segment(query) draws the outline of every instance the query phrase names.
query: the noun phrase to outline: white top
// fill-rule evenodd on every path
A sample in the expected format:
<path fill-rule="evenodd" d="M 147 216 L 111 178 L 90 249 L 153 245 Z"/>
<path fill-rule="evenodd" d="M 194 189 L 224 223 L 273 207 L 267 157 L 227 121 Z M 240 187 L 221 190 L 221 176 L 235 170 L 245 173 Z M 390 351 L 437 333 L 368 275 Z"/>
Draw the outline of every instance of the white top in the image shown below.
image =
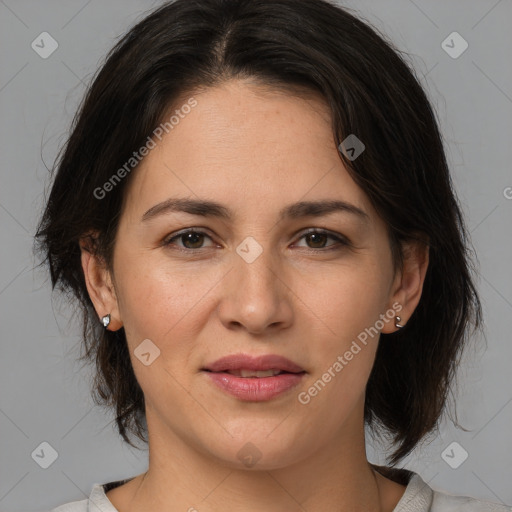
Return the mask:
<path fill-rule="evenodd" d="M 497 504 L 468 497 L 456 496 L 444 492 L 434 491 L 417 473 L 412 472 L 404 494 L 398 503 L 393 512 L 512 512 L 512 507 Z M 127 480 L 105 484 L 94 484 L 89 499 L 61 505 L 50 512 L 119 512 L 112 504 L 107 497 L 106 492 L 128 481 Z"/>

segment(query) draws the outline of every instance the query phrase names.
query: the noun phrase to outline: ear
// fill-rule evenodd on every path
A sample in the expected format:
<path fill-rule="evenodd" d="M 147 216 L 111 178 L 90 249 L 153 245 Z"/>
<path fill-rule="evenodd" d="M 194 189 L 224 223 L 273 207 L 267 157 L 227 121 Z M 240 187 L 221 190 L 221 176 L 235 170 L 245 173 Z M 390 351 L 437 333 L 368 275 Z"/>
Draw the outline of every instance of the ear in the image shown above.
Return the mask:
<path fill-rule="evenodd" d="M 415 240 L 402 243 L 403 255 L 403 267 L 401 271 L 397 271 L 392 287 L 392 295 L 388 307 L 394 309 L 400 318 L 399 324 L 404 326 L 412 315 L 420 300 L 429 261 L 429 247 L 428 242 Z M 395 317 L 390 322 L 386 322 L 382 332 L 386 334 L 395 332 L 400 329 L 395 326 Z"/>
<path fill-rule="evenodd" d="M 89 235 L 80 240 L 79 244 L 81 251 L 81 263 L 89 296 L 92 301 L 100 322 L 103 316 L 110 314 L 111 320 L 107 330 L 115 331 L 122 327 L 122 323 L 119 312 L 117 298 L 112 277 L 106 266 L 104 260 L 98 257 L 93 249 L 94 239 Z"/>

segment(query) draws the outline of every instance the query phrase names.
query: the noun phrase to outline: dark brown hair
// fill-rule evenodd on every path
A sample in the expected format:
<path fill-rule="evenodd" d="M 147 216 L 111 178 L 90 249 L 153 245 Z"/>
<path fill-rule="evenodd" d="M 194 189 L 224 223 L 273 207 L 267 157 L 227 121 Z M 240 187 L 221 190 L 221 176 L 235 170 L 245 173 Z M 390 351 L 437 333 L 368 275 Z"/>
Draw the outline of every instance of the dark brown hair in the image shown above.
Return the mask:
<path fill-rule="evenodd" d="M 98 233 L 91 246 L 110 268 L 124 191 L 135 169 L 100 200 L 94 193 L 144 144 L 172 106 L 187 95 L 235 79 L 250 79 L 268 87 L 294 91 L 304 89 L 321 94 L 332 113 L 332 134 L 337 145 L 352 133 L 365 143 L 365 151 L 352 162 L 340 151 L 340 156 L 355 182 L 361 187 L 387 226 L 395 269 L 402 266 L 401 242 L 419 237 L 429 242 L 430 260 L 420 303 L 403 329 L 391 335 L 382 334 L 366 392 L 365 421 L 375 431 L 390 435 L 395 448 L 389 461 L 394 465 L 438 425 L 471 323 L 477 328 L 481 322 L 481 307 L 470 272 L 469 243 L 460 207 L 454 193 L 436 117 L 418 79 L 399 51 L 382 35 L 347 10 L 323 0 L 178 0 L 165 4 L 134 26 L 113 48 L 96 75 L 74 119 L 70 136 L 57 161 L 52 188 L 36 235 L 37 247 L 50 267 L 52 286 L 76 298 L 83 310 L 84 359 L 96 363 L 94 401 L 115 408 L 117 428 L 125 441 L 131 445 L 129 432 L 147 442 L 143 393 L 133 373 L 123 328 L 114 333 L 102 329 L 88 295 L 81 266 L 79 239 L 90 233 Z"/>

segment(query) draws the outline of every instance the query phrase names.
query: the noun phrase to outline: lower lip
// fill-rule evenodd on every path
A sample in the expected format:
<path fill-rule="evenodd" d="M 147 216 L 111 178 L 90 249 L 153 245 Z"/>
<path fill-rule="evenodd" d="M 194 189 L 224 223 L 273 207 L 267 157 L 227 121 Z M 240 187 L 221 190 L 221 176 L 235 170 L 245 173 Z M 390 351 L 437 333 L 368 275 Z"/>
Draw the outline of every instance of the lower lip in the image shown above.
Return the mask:
<path fill-rule="evenodd" d="M 206 372 L 214 384 L 227 393 L 241 400 L 248 401 L 267 401 L 293 388 L 299 384 L 305 373 L 292 374 L 294 373 L 285 373 L 270 377 L 253 378 L 249 377 L 245 378 L 236 376 L 223 372 Z"/>

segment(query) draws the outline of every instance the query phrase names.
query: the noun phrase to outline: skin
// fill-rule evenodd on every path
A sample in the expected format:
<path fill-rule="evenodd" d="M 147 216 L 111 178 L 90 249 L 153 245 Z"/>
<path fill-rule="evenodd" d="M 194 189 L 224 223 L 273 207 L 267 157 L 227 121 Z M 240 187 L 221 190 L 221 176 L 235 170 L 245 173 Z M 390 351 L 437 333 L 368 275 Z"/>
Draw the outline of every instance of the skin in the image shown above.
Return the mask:
<path fill-rule="evenodd" d="M 345 169 L 333 140 L 328 109 L 319 96 L 301 97 L 270 90 L 247 81 L 234 80 L 194 95 L 198 104 L 147 156 L 131 177 L 125 197 L 115 248 L 112 274 L 82 245 L 82 263 L 89 293 L 99 317 L 111 313 L 110 331 L 124 326 L 135 373 L 145 396 L 149 439 L 149 471 L 106 495 L 119 511 L 215 511 L 226 510 L 249 512 L 345 510 L 392 512 L 406 488 L 376 473 L 366 459 L 363 417 L 365 388 L 374 360 L 379 336 L 374 337 L 306 406 L 296 396 L 318 380 L 365 328 L 370 327 L 398 301 L 402 325 L 407 322 L 419 301 L 428 263 L 428 248 L 415 244 L 406 245 L 404 270 L 394 275 L 386 226 Z M 258 355 L 271 353 L 286 356 L 308 372 L 299 387 L 266 402 L 243 402 L 217 389 L 199 369 L 223 356 L 240 352 Z M 140 218 L 149 208 L 171 197 L 215 200 L 233 211 L 231 220 L 172 211 L 144 222 Z M 369 215 L 367 224 L 347 211 L 278 221 L 278 211 L 292 202 L 340 199 L 357 206 Z M 134 350 L 147 338 L 160 349 L 160 357 L 147 367 L 134 356 Z M 249 264 L 235 252 L 238 245 L 250 235 L 264 250 L 256 260 Z M 262 456 L 252 468 L 245 467 L 236 455 L 248 441 L 255 445 Z M 194 227 L 208 235 L 191 240 L 177 237 L 169 247 L 162 244 L 178 231 Z M 329 236 L 302 236 L 307 228 L 325 229 L 351 242 L 344 246 Z M 385 323 L 382 333 L 397 331 L 393 319 Z"/>

